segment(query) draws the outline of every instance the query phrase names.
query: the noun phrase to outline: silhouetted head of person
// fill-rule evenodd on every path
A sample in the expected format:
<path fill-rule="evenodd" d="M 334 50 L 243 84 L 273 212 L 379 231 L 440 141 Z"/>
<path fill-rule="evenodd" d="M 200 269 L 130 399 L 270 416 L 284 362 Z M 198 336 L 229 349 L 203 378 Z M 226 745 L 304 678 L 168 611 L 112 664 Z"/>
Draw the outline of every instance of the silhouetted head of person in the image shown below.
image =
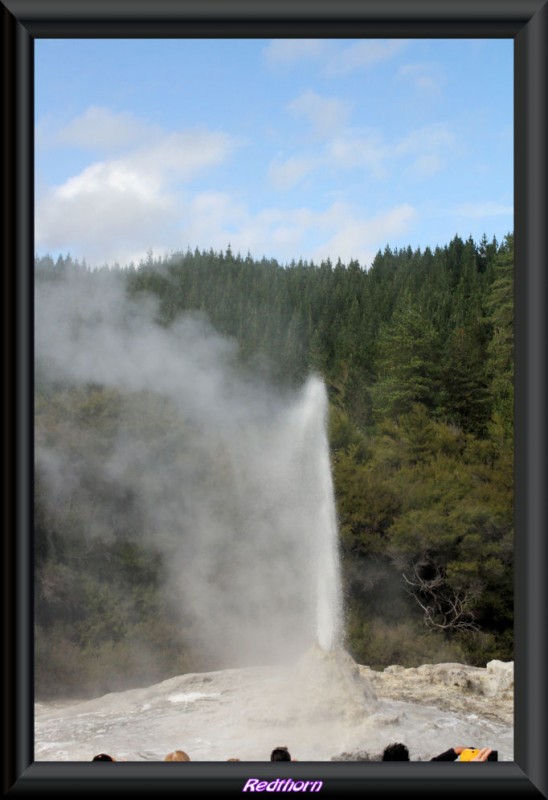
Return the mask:
<path fill-rule="evenodd" d="M 270 761 L 291 761 L 291 757 L 287 747 L 276 747 L 272 752 L 270 757 Z"/>
<path fill-rule="evenodd" d="M 109 755 L 104 753 L 100 753 L 100 754 L 95 755 L 92 760 L 93 761 L 116 761 L 113 757 Z"/>
<path fill-rule="evenodd" d="M 181 750 L 177 750 L 167 754 L 163 761 L 189 761 L 191 760 L 187 753 Z"/>
<path fill-rule="evenodd" d="M 403 743 L 394 743 L 387 746 L 384 751 L 382 757 L 383 761 L 410 761 L 408 748 Z"/>

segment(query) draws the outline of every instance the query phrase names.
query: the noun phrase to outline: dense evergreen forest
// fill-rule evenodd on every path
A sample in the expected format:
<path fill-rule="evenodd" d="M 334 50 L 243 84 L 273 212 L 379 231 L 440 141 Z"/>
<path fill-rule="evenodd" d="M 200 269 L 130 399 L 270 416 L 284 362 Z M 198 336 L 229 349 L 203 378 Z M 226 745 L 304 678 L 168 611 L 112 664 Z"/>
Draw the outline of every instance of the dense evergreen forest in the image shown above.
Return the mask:
<path fill-rule="evenodd" d="M 82 272 L 108 292 L 109 281 L 121 281 L 132 299 L 152 295 L 159 299 L 157 324 L 168 328 L 187 310 L 203 312 L 218 332 L 237 341 L 240 369 L 258 371 L 281 386 L 298 387 L 312 371 L 323 376 L 329 395 L 329 436 L 342 557 L 347 647 L 357 661 L 374 667 L 455 661 L 484 666 L 489 659 L 513 659 L 513 238 L 510 234 L 501 242 L 458 238 L 434 250 L 384 249 L 366 271 L 358 264 L 293 262 L 285 265 L 232 253 L 189 251 L 147 260 L 123 269 L 118 266 L 92 270 L 70 258 L 39 257 L 35 263 L 35 283 L 53 285 L 73 272 Z M 84 480 L 62 504 L 47 490 L 38 460 L 35 471 L 36 698 L 102 693 L 158 680 L 186 671 L 223 668 L 180 622 L 162 589 L 166 563 L 145 534 L 140 498 L 121 494 L 115 482 Z M 98 463 L 111 449 L 121 418 L 128 434 L 154 448 L 175 423 L 169 405 L 153 392 L 124 393 L 107 385 L 70 386 L 47 378 L 47 365 L 37 362 L 35 393 L 36 440 L 65 439 L 72 450 L 89 452 Z M 93 516 L 95 536 L 85 533 Z"/>

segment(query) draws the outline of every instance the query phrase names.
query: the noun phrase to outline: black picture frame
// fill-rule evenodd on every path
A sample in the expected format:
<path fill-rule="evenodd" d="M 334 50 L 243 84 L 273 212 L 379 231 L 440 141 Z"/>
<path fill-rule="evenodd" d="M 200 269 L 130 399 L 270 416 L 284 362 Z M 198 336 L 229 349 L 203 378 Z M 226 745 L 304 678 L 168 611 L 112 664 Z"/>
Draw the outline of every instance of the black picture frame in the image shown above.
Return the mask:
<path fill-rule="evenodd" d="M 35 38 L 343 37 L 468 38 L 506 38 L 514 40 L 515 204 L 515 761 L 470 766 L 442 763 L 303 762 L 283 765 L 283 777 L 323 782 L 321 796 L 461 797 L 467 792 L 506 798 L 548 797 L 546 614 L 547 468 L 546 392 L 547 350 L 548 201 L 548 0 L 2 0 L 3 216 L 2 220 L 4 355 L 3 431 L 4 439 L 4 749 L 4 794 L 11 796 L 87 795 L 107 792 L 151 796 L 212 793 L 216 795 L 240 794 L 247 777 L 267 780 L 282 776 L 281 764 L 275 772 L 269 763 L 192 763 L 166 766 L 160 763 L 88 763 L 33 762 L 33 547 L 32 524 L 33 460 L 33 334 L 34 201 L 33 178 L 34 150 L 33 90 Z"/>

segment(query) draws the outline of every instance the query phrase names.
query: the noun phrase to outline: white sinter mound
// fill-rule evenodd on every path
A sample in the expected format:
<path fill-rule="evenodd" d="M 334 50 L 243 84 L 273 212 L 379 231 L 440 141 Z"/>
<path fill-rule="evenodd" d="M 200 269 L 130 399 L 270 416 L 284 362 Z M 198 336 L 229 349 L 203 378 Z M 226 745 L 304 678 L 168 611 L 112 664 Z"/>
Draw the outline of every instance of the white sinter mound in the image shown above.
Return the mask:
<path fill-rule="evenodd" d="M 107 752 L 130 761 L 162 760 L 169 751 L 183 748 L 194 761 L 223 761 L 234 756 L 244 761 L 268 761 L 272 749 L 283 744 L 299 762 L 378 758 L 386 745 L 397 740 L 408 745 L 412 760 L 426 760 L 452 746 L 490 746 L 498 750 L 500 760 L 513 761 L 513 663 L 490 662 L 485 669 L 453 664 L 426 665 L 410 669 L 392 666 L 380 673 L 356 664 L 347 653 L 339 649 L 326 653 L 314 647 L 291 667 L 252 667 L 178 676 L 149 687 L 124 691 L 85 701 L 35 703 L 35 761 L 90 761 L 96 753 Z"/>

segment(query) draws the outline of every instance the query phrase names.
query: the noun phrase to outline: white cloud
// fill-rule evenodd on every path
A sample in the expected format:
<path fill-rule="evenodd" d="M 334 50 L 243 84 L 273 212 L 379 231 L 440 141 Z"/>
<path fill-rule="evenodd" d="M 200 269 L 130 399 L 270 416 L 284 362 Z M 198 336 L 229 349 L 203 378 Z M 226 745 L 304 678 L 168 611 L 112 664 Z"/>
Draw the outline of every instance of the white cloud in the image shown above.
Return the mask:
<path fill-rule="evenodd" d="M 404 169 L 407 177 L 419 179 L 429 178 L 443 169 L 448 160 L 458 152 L 459 148 L 456 136 L 445 124 L 437 123 L 413 131 L 394 145 L 393 152 L 395 157 L 409 160 Z"/>
<path fill-rule="evenodd" d="M 392 155 L 390 146 L 384 140 L 380 133 L 376 131 L 355 131 L 349 130 L 330 141 L 326 149 L 326 155 L 329 162 L 338 167 L 348 169 L 361 168 L 366 170 L 379 180 L 388 175 L 388 162 Z"/>
<path fill-rule="evenodd" d="M 453 132 L 443 123 L 435 123 L 412 131 L 397 143 L 395 150 L 396 155 L 414 155 L 441 149 L 451 149 L 455 147 L 456 143 L 456 138 Z"/>
<path fill-rule="evenodd" d="M 318 262 L 329 256 L 334 263 L 339 257 L 346 263 L 353 258 L 358 259 L 362 265 L 368 265 L 379 248 L 410 229 L 417 216 L 415 209 L 407 204 L 400 205 L 371 217 L 359 209 L 339 201 L 320 211 L 305 207 L 290 209 L 267 208 L 255 213 L 242 203 L 237 203 L 226 193 L 205 193 L 194 198 L 185 209 L 185 225 L 180 235 L 200 248 L 225 249 L 229 242 L 233 251 L 244 254 L 249 250 L 254 257 L 275 257 L 283 263 L 302 257 Z"/>
<path fill-rule="evenodd" d="M 181 224 L 180 228 L 182 238 L 193 244 L 205 249 L 224 249 L 230 243 L 235 251 L 238 246 L 234 237 L 242 227 L 246 225 L 249 217 L 249 213 L 245 204 L 236 200 L 228 192 L 216 191 L 203 191 L 190 198 L 181 205 L 180 214 Z"/>
<path fill-rule="evenodd" d="M 360 69 L 391 59 L 403 50 L 407 43 L 405 39 L 395 40 L 363 39 L 348 43 L 344 40 L 323 39 L 281 39 L 270 42 L 265 48 L 263 53 L 267 63 L 272 67 L 291 67 L 300 62 L 306 61 L 316 63 L 325 76 L 343 76 Z"/>
<path fill-rule="evenodd" d="M 351 109 L 347 101 L 334 97 L 326 97 L 309 90 L 299 95 L 286 106 L 286 110 L 309 121 L 316 136 L 323 141 L 322 150 L 310 154 L 310 149 L 295 152 L 287 159 L 280 157 L 269 165 L 269 178 L 277 189 L 290 189 L 303 178 L 318 170 L 363 170 L 378 181 L 402 175 L 407 178 L 421 180 L 427 179 L 444 169 L 445 165 L 459 152 L 459 144 L 453 131 L 444 123 L 433 123 L 411 131 L 400 138 L 389 139 L 379 129 L 363 127 L 353 128 L 346 123 Z"/>
<path fill-rule="evenodd" d="M 424 95 L 439 95 L 441 89 L 445 82 L 445 75 L 439 66 L 433 64 L 423 63 L 415 63 L 401 66 L 398 71 L 396 77 L 404 82 L 416 91 Z"/>
<path fill-rule="evenodd" d="M 183 206 L 181 216 L 183 221 L 178 238 L 202 249 L 224 250 L 229 243 L 233 251 L 244 254 L 249 251 L 255 257 L 260 258 L 264 255 L 289 260 L 293 257 L 295 250 L 302 242 L 304 230 L 298 215 L 291 211 L 284 211 L 274 208 L 268 208 L 253 212 L 245 203 L 235 200 L 229 193 L 208 191 L 197 194 Z"/>
<path fill-rule="evenodd" d="M 307 60 L 316 60 L 324 54 L 329 45 L 326 40 L 312 39 L 277 39 L 271 41 L 264 49 L 263 54 L 268 64 L 272 66 L 291 66 L 300 61 Z"/>
<path fill-rule="evenodd" d="M 282 190 L 286 190 L 291 188 L 299 182 L 302 178 L 311 173 L 319 166 L 318 159 L 305 156 L 294 156 L 283 160 L 276 160 L 271 163 L 268 169 L 268 176 L 275 188 Z"/>
<path fill-rule="evenodd" d="M 341 201 L 317 211 L 305 205 L 284 210 L 272 207 L 252 208 L 245 201 L 224 191 L 192 191 L 190 183 L 198 174 L 222 164 L 240 143 L 222 132 L 202 131 L 159 132 L 146 143 L 121 155 L 95 162 L 60 185 L 41 191 L 36 206 L 36 243 L 38 252 L 69 252 L 93 264 L 138 261 L 151 249 L 157 254 L 191 247 L 225 249 L 230 242 L 234 251 L 275 257 L 282 261 L 300 258 L 357 260 L 366 264 L 381 245 L 407 230 L 417 214 L 410 205 L 400 205 L 373 218 Z M 305 152 L 271 162 L 268 176 L 279 189 L 289 189 L 306 176 L 320 170 L 361 169 L 380 180 L 413 168 L 424 175 L 440 168 L 440 153 L 452 145 L 452 135 L 442 126 L 429 126 L 390 144 L 375 130 L 345 130 L 332 137 L 316 155 Z M 291 110 L 308 115 L 313 122 L 325 109 L 327 118 L 333 120 L 345 109 L 333 98 L 324 98 L 309 92 L 295 100 Z M 118 142 L 122 141 L 123 128 L 119 128 Z"/>
<path fill-rule="evenodd" d="M 128 253 L 145 252 L 156 242 L 170 240 L 180 212 L 177 194 L 181 185 L 193 179 L 199 172 L 222 164 L 238 145 L 236 140 L 222 133 L 206 131 L 185 131 L 163 134 L 147 145 L 121 156 L 94 163 L 62 184 L 45 190 L 38 197 L 36 207 L 36 244 L 39 251 L 79 251 L 91 263 L 116 260 L 125 261 Z"/>
<path fill-rule="evenodd" d="M 157 133 L 157 129 L 144 122 L 128 112 L 120 112 L 116 113 L 105 107 L 91 106 L 82 114 L 74 119 L 57 133 L 55 139 L 58 143 L 69 146 L 110 151 L 136 143 Z"/>
<path fill-rule="evenodd" d="M 316 133 L 323 135 L 344 125 L 349 113 L 349 106 L 347 102 L 337 98 L 322 96 L 310 90 L 295 98 L 287 107 L 296 117 L 303 117 L 309 121 Z"/>
<path fill-rule="evenodd" d="M 413 131 L 401 139 L 390 142 L 378 130 L 345 128 L 328 137 L 321 153 L 313 157 L 304 154 L 296 154 L 284 161 L 280 160 L 271 165 L 269 175 L 278 189 L 290 189 L 304 177 L 316 171 L 362 170 L 379 181 L 394 177 L 394 173 L 416 180 L 425 180 L 443 170 L 446 164 L 458 151 L 458 143 L 455 135 L 444 125 L 435 124 Z"/>
<path fill-rule="evenodd" d="M 321 219 L 321 224 L 328 231 L 332 231 L 331 235 L 314 251 L 314 258 L 317 262 L 329 257 L 333 260 L 340 257 L 344 264 L 356 258 L 362 266 L 369 266 L 377 251 L 383 248 L 387 242 L 394 241 L 395 237 L 400 236 L 408 231 L 417 218 L 417 211 L 408 204 L 403 204 L 371 217 L 367 217 L 341 203 L 336 203 Z"/>
<path fill-rule="evenodd" d="M 62 185 L 48 190 L 38 202 L 36 212 L 36 236 L 38 249 L 63 249 L 67 243 L 78 242 L 83 252 L 89 260 L 94 261 L 101 258 L 101 253 L 116 249 L 125 241 L 133 246 L 140 241 L 146 249 L 149 236 L 165 218 L 173 213 L 170 197 L 161 193 L 158 181 L 147 180 L 144 174 L 126 164 L 102 162 L 88 168 Z"/>
<path fill-rule="evenodd" d="M 187 139 L 186 156 L 175 144 L 181 140 L 166 137 L 163 144 L 124 158 L 100 162 L 91 166 L 64 184 L 49 191 L 39 202 L 37 213 L 37 249 L 66 251 L 68 245 L 77 241 L 81 253 L 69 248 L 73 255 L 86 258 L 89 264 L 139 262 L 151 248 L 156 255 L 187 248 L 223 250 L 230 244 L 234 252 L 250 253 L 255 257 L 276 257 L 282 264 L 301 257 L 318 261 L 329 256 L 332 260 L 357 258 L 363 265 L 368 264 L 376 251 L 395 236 L 407 231 L 417 214 L 410 205 L 401 205 L 373 217 L 340 201 L 320 210 L 304 207 L 284 209 L 270 207 L 254 210 L 247 203 L 225 191 L 182 191 L 171 185 L 176 174 L 186 177 L 190 174 L 187 161 L 194 139 Z M 199 138 L 203 165 L 213 163 L 231 148 L 211 134 Z M 284 169 L 290 172 L 290 158 L 285 165 L 278 165 L 282 181 Z M 160 162 L 157 148 L 162 148 L 167 157 L 165 162 Z"/>
<path fill-rule="evenodd" d="M 442 157 L 439 153 L 427 153 L 420 155 L 405 168 L 404 172 L 406 177 L 412 179 L 421 180 L 429 178 L 441 171 L 444 167 L 445 163 Z"/>
<path fill-rule="evenodd" d="M 406 40 L 381 40 L 371 39 L 369 40 L 361 40 L 349 45 L 342 46 L 331 57 L 325 67 L 325 73 L 332 75 L 346 75 L 351 72 L 392 58 L 400 52 L 406 45 Z"/>

